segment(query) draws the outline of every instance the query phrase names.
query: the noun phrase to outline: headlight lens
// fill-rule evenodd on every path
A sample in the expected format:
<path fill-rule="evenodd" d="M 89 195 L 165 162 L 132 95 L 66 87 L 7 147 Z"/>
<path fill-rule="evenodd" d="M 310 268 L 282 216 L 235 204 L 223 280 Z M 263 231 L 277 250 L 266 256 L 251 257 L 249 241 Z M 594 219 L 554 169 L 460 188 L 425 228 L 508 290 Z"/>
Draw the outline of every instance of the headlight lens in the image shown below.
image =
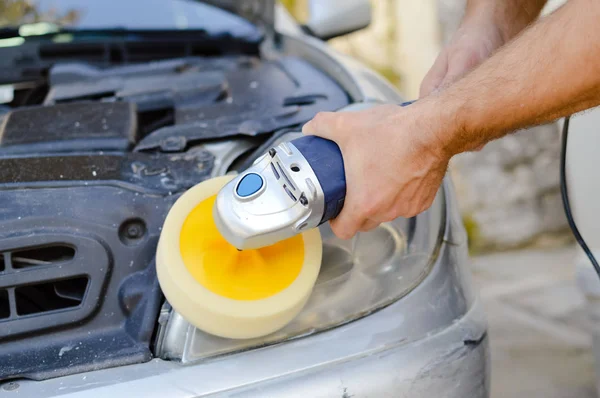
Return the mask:
<path fill-rule="evenodd" d="M 209 335 L 192 327 L 175 312 L 171 312 L 160 335 L 158 354 L 165 359 L 177 359 L 187 363 L 221 355 L 277 343 L 333 328 L 361 318 L 398 300 L 415 288 L 429 272 L 433 264 L 442 240 L 445 222 L 445 205 L 443 189 L 440 189 L 434 203 L 429 210 L 412 219 L 399 219 L 383 224 L 372 232 L 358 234 L 353 240 L 343 241 L 334 236 L 327 223 L 321 229 L 324 247 L 321 271 L 310 300 L 300 314 L 283 329 L 269 336 L 248 340 L 229 340 Z"/>

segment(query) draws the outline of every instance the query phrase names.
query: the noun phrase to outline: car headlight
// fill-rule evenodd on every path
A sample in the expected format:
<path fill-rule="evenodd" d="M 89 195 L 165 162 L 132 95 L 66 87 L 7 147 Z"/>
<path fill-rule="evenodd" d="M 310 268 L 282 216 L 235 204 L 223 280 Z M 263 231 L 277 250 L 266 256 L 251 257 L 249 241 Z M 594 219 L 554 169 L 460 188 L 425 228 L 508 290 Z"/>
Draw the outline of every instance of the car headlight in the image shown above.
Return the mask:
<path fill-rule="evenodd" d="M 359 233 L 353 240 L 343 241 L 334 236 L 328 224 L 320 226 L 323 240 L 323 258 L 320 274 L 310 299 L 301 313 L 283 329 L 266 337 L 246 340 L 231 340 L 213 336 L 198 330 L 173 311 L 165 312 L 159 322 L 163 324 L 158 336 L 157 354 L 164 359 L 175 359 L 188 363 L 212 357 L 279 343 L 336 327 L 364 317 L 400 299 L 416 287 L 425 277 L 431 269 L 442 241 L 445 222 L 445 205 L 443 188 L 441 188 L 431 208 L 413 219 L 399 218 L 367 233 Z"/>

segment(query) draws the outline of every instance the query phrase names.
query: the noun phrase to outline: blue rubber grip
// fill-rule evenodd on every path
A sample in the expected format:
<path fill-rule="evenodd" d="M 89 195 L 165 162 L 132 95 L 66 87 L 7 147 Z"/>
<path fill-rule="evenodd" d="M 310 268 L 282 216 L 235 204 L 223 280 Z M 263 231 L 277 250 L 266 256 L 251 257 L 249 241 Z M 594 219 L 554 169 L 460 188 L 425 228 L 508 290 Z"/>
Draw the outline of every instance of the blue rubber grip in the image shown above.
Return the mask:
<path fill-rule="evenodd" d="M 339 147 L 335 142 L 316 136 L 304 136 L 291 142 L 302 154 L 310 165 L 318 180 L 324 192 L 325 206 L 324 212 L 320 224 L 321 224 L 336 217 L 342 210 L 346 194 L 346 184 L 344 164 L 342 155 Z"/>
<path fill-rule="evenodd" d="M 335 142 L 316 136 L 304 136 L 291 142 L 302 154 L 310 165 L 314 172 L 324 192 L 325 206 L 324 212 L 320 224 L 333 219 L 338 216 L 343 207 L 346 194 L 346 183 L 343 157 L 339 147 Z M 400 106 L 406 106 L 411 104 L 415 101 L 401 103 Z"/>

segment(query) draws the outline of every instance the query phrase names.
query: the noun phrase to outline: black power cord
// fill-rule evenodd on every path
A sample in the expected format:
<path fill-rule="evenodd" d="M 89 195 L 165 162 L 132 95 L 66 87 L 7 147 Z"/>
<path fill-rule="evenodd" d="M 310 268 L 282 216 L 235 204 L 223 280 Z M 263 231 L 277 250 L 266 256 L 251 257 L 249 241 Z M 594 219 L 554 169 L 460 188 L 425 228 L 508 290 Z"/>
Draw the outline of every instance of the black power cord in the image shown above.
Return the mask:
<path fill-rule="evenodd" d="M 570 117 L 566 117 L 564 123 L 562 133 L 562 137 L 560 181 L 561 192 L 564 209 L 569 225 L 578 243 L 588 257 L 595 269 L 600 278 L 600 267 L 594 256 L 581 235 L 572 216 L 568 195 L 566 176 L 566 156 L 568 135 L 569 129 Z"/>

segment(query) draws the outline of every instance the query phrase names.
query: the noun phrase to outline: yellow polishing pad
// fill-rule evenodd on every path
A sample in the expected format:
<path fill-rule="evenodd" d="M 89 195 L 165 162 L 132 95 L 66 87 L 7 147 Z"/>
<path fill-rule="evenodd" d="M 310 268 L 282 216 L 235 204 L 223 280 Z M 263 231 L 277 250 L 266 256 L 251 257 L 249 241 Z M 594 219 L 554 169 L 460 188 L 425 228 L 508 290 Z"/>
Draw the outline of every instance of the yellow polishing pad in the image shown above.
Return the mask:
<path fill-rule="evenodd" d="M 198 328 L 214 335 L 231 338 L 255 338 L 274 332 L 289 323 L 302 309 L 311 293 L 319 272 L 322 253 L 322 244 L 319 230 L 315 229 L 265 248 L 239 251 L 228 243 L 219 233 L 213 219 L 212 212 L 216 194 L 233 176 L 224 176 L 202 182 L 185 193 L 174 205 L 166 218 L 158 245 L 157 258 L 157 273 L 160 285 L 168 301 L 185 319 Z"/>

